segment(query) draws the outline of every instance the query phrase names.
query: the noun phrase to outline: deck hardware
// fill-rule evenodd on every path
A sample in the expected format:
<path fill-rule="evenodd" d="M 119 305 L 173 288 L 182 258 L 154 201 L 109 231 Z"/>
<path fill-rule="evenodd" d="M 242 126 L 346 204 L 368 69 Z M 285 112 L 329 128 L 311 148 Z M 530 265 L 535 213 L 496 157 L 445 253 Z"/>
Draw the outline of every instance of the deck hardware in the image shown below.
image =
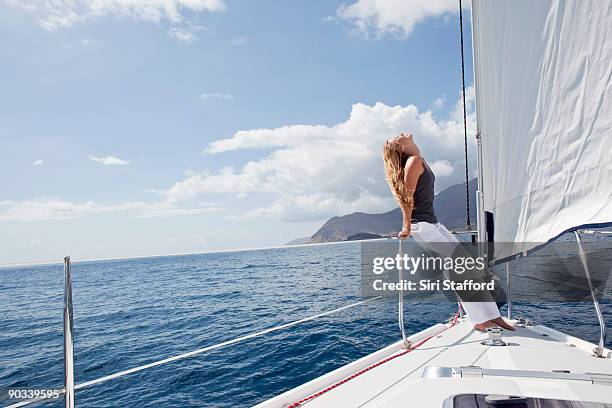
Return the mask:
<path fill-rule="evenodd" d="M 594 373 L 589 374 L 591 375 L 592 383 L 598 385 L 612 385 L 612 375 L 606 374 Z"/>
<path fill-rule="evenodd" d="M 447 318 L 446 323 L 446 324 L 450 324 L 454 322 L 455 320 L 461 318 L 460 312 L 457 313 L 452 315 Z"/>
<path fill-rule="evenodd" d="M 451 371 L 454 378 L 467 378 L 502 377 L 561 380 L 570 381 L 581 381 L 593 384 L 612 385 L 612 375 L 599 373 L 577 373 L 558 371 L 538 371 L 482 368 L 478 366 L 458 367 L 447 367 L 433 366 L 425 368 L 422 378 L 441 378 L 448 377 Z"/>
<path fill-rule="evenodd" d="M 516 322 L 517 326 L 525 328 L 524 327 L 532 326 L 534 325 L 534 321 L 532 319 L 522 318 L 524 317 L 520 317 L 516 319 Z"/>
<path fill-rule="evenodd" d="M 580 259 L 588 282 L 594 306 L 600 327 L 600 336 L 598 346 L 592 351 L 598 358 L 604 358 L 604 354 L 606 339 L 606 327 L 597 297 L 595 289 L 593 287 L 587 259 L 587 255 L 583 247 L 580 235 L 580 231 L 574 231 L 578 246 Z"/>
<path fill-rule="evenodd" d="M 450 367 L 445 367 L 427 366 L 424 370 L 421 377 L 424 378 L 448 378 L 453 377 L 453 369 Z"/>
<path fill-rule="evenodd" d="M 490 328 L 486 330 L 488 334 L 488 338 L 480 343 L 483 345 L 488 346 L 507 346 L 506 342 L 502 340 L 502 329 L 494 328 Z"/>
<path fill-rule="evenodd" d="M 467 366 L 465 367 L 460 367 L 456 369 L 454 369 L 454 373 L 458 374 L 460 377 L 465 378 L 482 378 L 483 376 L 483 370 L 481 367 L 477 366 Z"/>
<path fill-rule="evenodd" d="M 466 314 L 460 301 L 459 299 L 458 301 L 458 312 L 459 316 L 458 316 L 460 319 L 465 317 L 466 315 Z M 454 317 L 454 316 L 450 318 L 453 319 Z"/>
<path fill-rule="evenodd" d="M 496 395 L 492 394 L 485 397 L 485 402 L 491 407 L 509 407 L 507 408 L 527 406 L 527 398 L 522 396 L 500 395 Z"/>

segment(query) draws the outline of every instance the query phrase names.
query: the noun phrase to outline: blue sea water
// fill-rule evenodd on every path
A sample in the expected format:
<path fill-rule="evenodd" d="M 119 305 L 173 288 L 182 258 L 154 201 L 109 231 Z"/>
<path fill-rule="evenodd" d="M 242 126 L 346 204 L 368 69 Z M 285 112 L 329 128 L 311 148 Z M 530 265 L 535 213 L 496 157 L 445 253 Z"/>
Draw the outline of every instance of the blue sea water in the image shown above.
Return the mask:
<path fill-rule="evenodd" d="M 357 242 L 336 245 L 296 247 L 263 250 L 73 263 L 75 357 L 76 382 L 80 383 L 167 357 L 179 354 L 346 305 L 361 300 L 359 281 L 360 246 Z M 77 391 L 76 399 L 78 407 L 248 407 L 332 370 L 398 340 L 396 299 L 384 298 L 339 313 L 204 354 L 159 366 Z M 0 268 L 0 406 L 15 402 L 7 399 L 7 388 L 60 388 L 63 382 L 62 316 L 63 310 L 63 268 L 59 265 Z M 526 303 L 515 304 L 516 313 L 593 342 L 597 340 L 599 331 L 591 303 Z M 446 319 L 454 312 L 455 305 L 443 302 L 408 303 L 406 310 L 408 331 L 414 333 Z M 606 321 L 612 317 L 612 304 L 603 304 Z M 63 403 L 55 401 L 32 406 L 59 407 Z"/>

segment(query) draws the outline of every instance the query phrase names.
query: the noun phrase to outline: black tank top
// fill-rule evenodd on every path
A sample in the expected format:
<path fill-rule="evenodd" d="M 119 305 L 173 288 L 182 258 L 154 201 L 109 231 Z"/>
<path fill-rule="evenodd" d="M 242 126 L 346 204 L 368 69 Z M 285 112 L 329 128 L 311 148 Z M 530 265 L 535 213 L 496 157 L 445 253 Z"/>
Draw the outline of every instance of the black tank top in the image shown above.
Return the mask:
<path fill-rule="evenodd" d="M 435 175 L 423 158 L 422 162 L 423 166 L 423 171 L 418 180 L 413 197 L 414 203 L 411 218 L 411 223 L 426 222 L 434 224 L 437 223 L 437 219 L 435 215 L 433 203 L 434 199 L 434 191 Z"/>

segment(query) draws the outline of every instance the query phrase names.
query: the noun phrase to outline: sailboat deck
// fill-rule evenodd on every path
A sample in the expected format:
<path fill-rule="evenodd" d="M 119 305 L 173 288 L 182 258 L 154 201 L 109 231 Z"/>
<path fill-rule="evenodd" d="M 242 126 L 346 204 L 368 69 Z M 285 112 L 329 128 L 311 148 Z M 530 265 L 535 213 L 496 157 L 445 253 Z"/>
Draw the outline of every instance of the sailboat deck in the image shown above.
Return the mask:
<path fill-rule="evenodd" d="M 303 404 L 308 407 L 440 407 L 447 398 L 459 394 L 495 394 L 612 403 L 612 353 L 606 349 L 606 358 L 595 358 L 591 352 L 595 345 L 542 326 L 518 327 L 516 332 L 503 331 L 503 339 L 509 345 L 498 347 L 487 346 L 480 344 L 489 335 L 474 331 L 468 320 L 460 320 L 456 325 L 445 330 L 445 325 L 437 325 L 411 337 L 415 343 L 434 334 L 432 338 L 413 351 L 382 364 Z M 399 342 L 263 403 L 259 407 L 279 407 L 288 406 L 384 358 L 402 351 Z M 476 368 L 462 374 L 422 377 L 426 367 L 457 368 L 476 365 L 484 370 L 484 374 Z M 594 382 L 591 378 L 593 373 L 599 374 Z"/>

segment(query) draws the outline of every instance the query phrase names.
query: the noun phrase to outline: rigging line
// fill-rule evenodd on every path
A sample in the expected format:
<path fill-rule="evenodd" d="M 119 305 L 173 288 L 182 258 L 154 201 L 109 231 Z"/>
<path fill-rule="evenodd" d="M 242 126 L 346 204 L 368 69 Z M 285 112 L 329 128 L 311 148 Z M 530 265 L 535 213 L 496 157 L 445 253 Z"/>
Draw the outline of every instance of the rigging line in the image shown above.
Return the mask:
<path fill-rule="evenodd" d="M 469 182 L 468 165 L 468 155 L 467 132 L 466 107 L 465 82 L 464 63 L 464 50 L 463 33 L 462 10 L 462 0 L 459 0 L 460 33 L 461 55 L 462 91 L 464 135 L 464 144 L 465 166 L 466 199 L 466 218 L 467 226 L 471 227 L 470 212 Z"/>
<path fill-rule="evenodd" d="M 74 387 L 77 390 L 114 379 L 130 374 L 167 363 L 190 357 L 206 352 L 218 349 L 273 332 L 284 329 L 303 323 L 346 310 L 350 308 L 368 303 L 381 298 L 381 296 L 377 296 L 372 298 L 346 305 L 339 308 L 324 312 L 308 317 L 246 335 L 237 338 L 182 354 L 174 356 L 112 374 L 78 384 Z M 37 402 L 43 401 L 43 399 L 33 399 L 7 406 L 6 408 L 14 408 L 28 405 Z"/>
<path fill-rule="evenodd" d="M 357 408 L 361 408 L 366 407 L 370 404 L 370 402 L 378 398 L 389 390 L 408 378 L 410 376 L 447 351 L 452 347 L 460 343 L 469 337 L 473 333 L 470 330 L 468 333 L 452 343 L 446 346 L 439 346 L 439 351 L 438 352 L 421 363 L 415 368 L 413 368 L 405 374 L 400 378 L 392 383 L 391 385 L 387 386 L 369 399 L 359 405 Z M 486 349 L 482 352 L 484 353 L 487 351 Z"/>
<path fill-rule="evenodd" d="M 359 376 L 363 375 L 371 370 L 397 358 L 416 350 L 422 345 L 431 339 L 438 336 L 456 325 L 459 317 L 459 311 L 451 320 L 450 324 L 440 331 L 424 339 L 409 347 L 404 349 L 400 352 L 385 358 L 362 369 L 324 388 L 319 391 L 289 405 L 288 408 L 298 408 L 309 402 L 350 381 Z"/>
<path fill-rule="evenodd" d="M 534 277 L 534 276 L 511 272 L 510 275 L 512 276 L 524 278 L 533 280 L 541 282 L 553 284 L 559 286 L 564 286 L 568 288 L 575 289 L 584 289 L 583 286 L 569 284 L 571 283 L 563 282 L 553 281 L 542 278 Z M 612 291 L 606 288 L 602 291 L 598 291 L 598 294 L 605 296 L 612 292 Z"/>

